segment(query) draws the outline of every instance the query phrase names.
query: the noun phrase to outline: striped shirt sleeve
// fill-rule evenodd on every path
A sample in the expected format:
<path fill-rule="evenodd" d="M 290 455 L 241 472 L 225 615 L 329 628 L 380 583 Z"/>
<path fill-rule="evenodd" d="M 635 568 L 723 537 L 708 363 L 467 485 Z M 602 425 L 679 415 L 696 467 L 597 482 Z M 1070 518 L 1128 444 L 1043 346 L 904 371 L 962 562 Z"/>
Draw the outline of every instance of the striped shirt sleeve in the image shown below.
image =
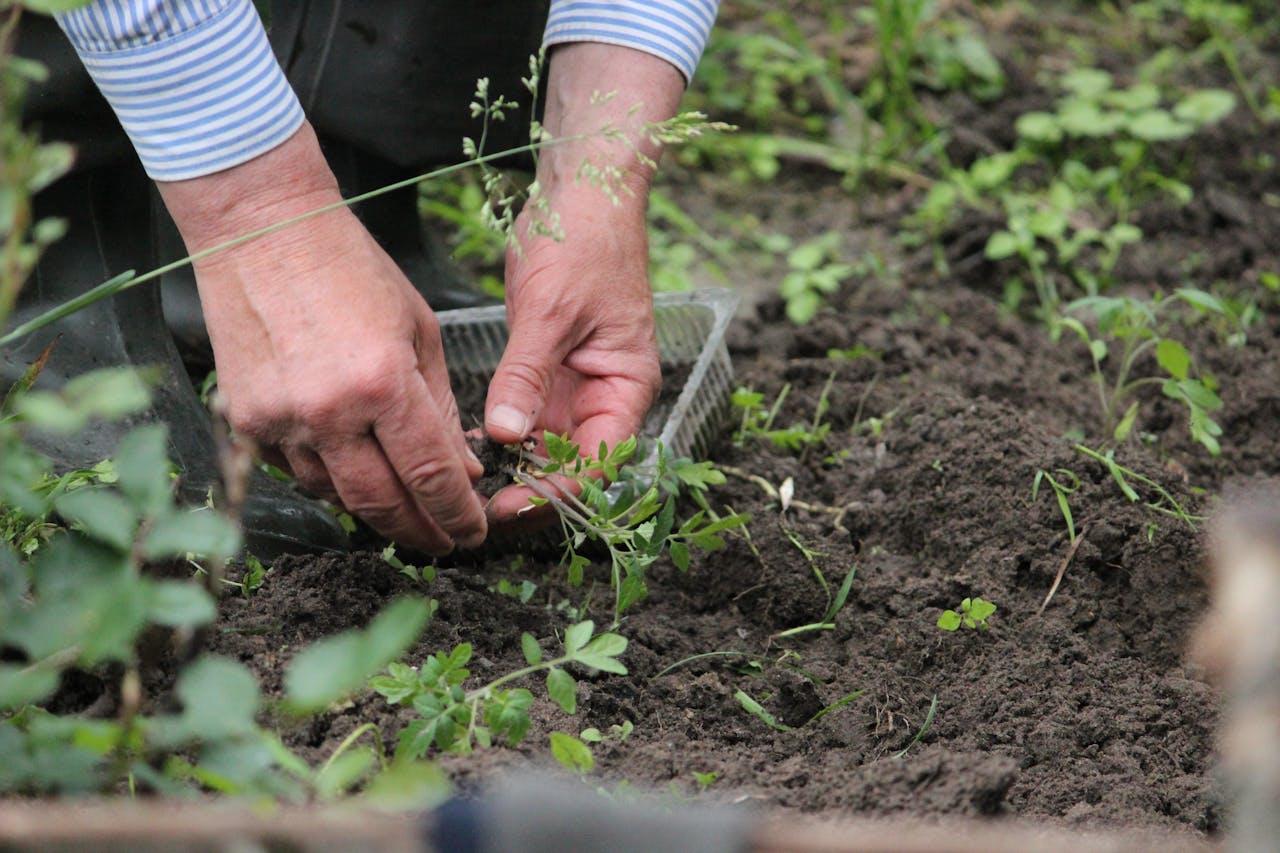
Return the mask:
<path fill-rule="evenodd" d="M 56 16 L 93 79 L 117 115 L 149 175 L 158 181 L 176 181 L 214 173 L 247 161 L 283 143 L 303 124 L 303 111 L 272 52 L 253 0 L 93 0 L 90 5 Z"/>
<path fill-rule="evenodd" d="M 688 81 L 692 77 L 707 41 L 718 10 L 719 0 L 552 0 L 543 46 L 576 41 L 602 42 L 634 48 L 663 58 L 675 65 Z"/>

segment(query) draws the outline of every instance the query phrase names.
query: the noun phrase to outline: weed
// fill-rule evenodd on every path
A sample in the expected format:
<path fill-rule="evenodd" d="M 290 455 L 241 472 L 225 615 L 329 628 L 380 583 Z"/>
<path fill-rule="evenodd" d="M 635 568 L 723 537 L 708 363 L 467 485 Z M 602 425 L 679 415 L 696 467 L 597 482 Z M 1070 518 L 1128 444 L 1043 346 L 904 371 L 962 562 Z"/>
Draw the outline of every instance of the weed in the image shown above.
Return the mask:
<path fill-rule="evenodd" d="M 1174 306 L 1185 304 L 1220 317 L 1228 316 L 1227 308 L 1216 297 L 1199 290 L 1185 288 L 1175 291 L 1173 298 L 1164 298 L 1158 294 L 1150 301 L 1132 297 L 1095 296 L 1079 300 L 1066 307 L 1069 312 L 1089 312 L 1096 318 L 1098 334 L 1094 337 L 1083 323 L 1073 317 L 1060 317 L 1054 327 L 1074 332 L 1089 348 L 1104 418 L 1104 430 L 1110 440 L 1118 444 L 1126 440 L 1134 428 L 1139 408 L 1135 393 L 1144 386 L 1159 385 L 1165 396 L 1178 402 L 1188 410 L 1190 435 L 1215 457 L 1220 451 L 1218 439 L 1222 431 L 1211 415 L 1222 407 L 1217 381 L 1211 375 L 1194 375 L 1192 358 L 1186 347 L 1170 336 L 1166 316 Z M 1133 376 L 1141 357 L 1152 350 L 1164 376 Z M 1103 367 L 1108 359 L 1112 366 L 1109 377 Z M 1114 358 L 1110 354 L 1117 343 L 1120 350 Z"/>
<path fill-rule="evenodd" d="M 786 428 L 777 428 L 775 424 L 782 407 L 791 392 L 791 384 L 785 384 L 768 408 L 764 407 L 764 394 L 740 387 L 730 397 L 733 405 L 743 411 L 738 429 L 733 433 L 733 442 L 740 447 L 750 438 L 765 439 L 783 450 L 802 451 L 825 440 L 830 431 L 830 425 L 824 419 L 830 407 L 829 397 L 835 376 L 834 370 L 830 375 L 820 394 L 810 423 L 797 422 Z"/>
<path fill-rule="evenodd" d="M 629 720 L 625 720 L 622 724 L 611 725 L 608 733 L 602 733 L 598 728 L 592 727 L 582 730 L 579 734 L 580 739 L 588 743 L 600 743 L 611 740 L 620 743 L 626 741 L 634 731 L 634 724 Z"/>
<path fill-rule="evenodd" d="M 1033 502 L 1037 499 L 1041 482 L 1047 482 L 1053 490 L 1062 516 L 1066 524 L 1070 542 L 1074 542 L 1076 538 L 1076 531 L 1073 513 L 1068 500 L 1068 495 L 1072 494 L 1080 488 L 1081 482 L 1079 477 L 1072 470 L 1060 468 L 1055 470 L 1052 474 L 1042 469 L 1037 471 L 1034 478 L 1031 498 Z"/>
<path fill-rule="evenodd" d="M 922 740 L 929 730 L 935 717 L 937 708 L 937 697 L 935 694 L 931 699 L 931 703 L 921 727 L 909 743 L 901 750 L 893 755 L 893 759 L 898 760 L 904 758 L 908 751 Z"/>
<path fill-rule="evenodd" d="M 1130 502 L 1143 504 L 1146 508 L 1178 519 L 1194 531 L 1198 522 L 1205 521 L 1204 517 L 1190 513 L 1159 483 L 1117 462 L 1114 457 L 1114 449 L 1103 452 L 1089 448 L 1081 444 L 1075 444 L 1074 449 L 1087 457 L 1102 464 L 1125 496 Z M 1130 482 L 1131 480 L 1156 495 L 1151 499 L 1143 498 L 1134 486 Z"/>
<path fill-rule="evenodd" d="M 389 544 L 383 550 L 381 554 L 383 560 L 400 574 L 406 577 L 415 584 L 424 585 L 431 583 L 436 577 L 436 567 L 433 563 L 420 567 L 404 563 L 396 554 L 396 548 L 395 544 Z"/>
<path fill-rule="evenodd" d="M 839 235 L 834 231 L 806 242 L 792 250 L 787 257 L 788 273 L 783 277 L 780 292 L 785 302 L 787 317 L 798 326 L 809 322 L 823 305 L 826 298 L 837 293 L 840 283 L 854 274 L 854 267 L 839 260 Z"/>
<path fill-rule="evenodd" d="M 735 692 L 735 698 L 744 710 L 774 730 L 781 732 L 791 731 L 791 727 L 780 722 L 757 701 L 744 691 L 740 689 Z"/>
<path fill-rule="evenodd" d="M 569 715 L 576 711 L 576 682 L 566 669 L 571 663 L 614 674 L 626 674 L 626 667 L 617 659 L 626 651 L 627 639 L 615 633 L 594 634 L 594 625 L 590 620 L 569 625 L 563 635 L 563 655 L 547 660 L 535 637 L 525 632 L 520 640 L 527 666 L 466 691 L 462 686 L 471 673 L 466 667 L 472 656 L 472 645 L 463 642 L 447 654 L 441 651 L 427 658 L 419 669 L 400 663 L 391 663 L 386 675 L 374 678 L 369 685 L 392 704 L 412 706 L 419 716 L 401 731 L 396 751 L 397 760 L 423 757 L 432 749 L 451 752 L 468 752 L 477 745 L 488 748 L 498 737 L 518 745 L 530 727 L 528 712 L 533 698 L 529 689 L 504 686 L 533 674 L 546 672 L 546 694 Z"/>
<path fill-rule="evenodd" d="M 953 632 L 962 627 L 972 630 L 989 630 L 987 619 L 995 613 L 997 609 L 996 605 L 981 598 L 964 598 L 959 605 L 959 611 L 948 609 L 944 611 L 937 621 L 937 626 L 943 630 Z"/>
<path fill-rule="evenodd" d="M 719 773 L 714 771 L 701 772 L 694 770 L 692 774 L 700 792 L 705 792 L 719 780 Z"/>

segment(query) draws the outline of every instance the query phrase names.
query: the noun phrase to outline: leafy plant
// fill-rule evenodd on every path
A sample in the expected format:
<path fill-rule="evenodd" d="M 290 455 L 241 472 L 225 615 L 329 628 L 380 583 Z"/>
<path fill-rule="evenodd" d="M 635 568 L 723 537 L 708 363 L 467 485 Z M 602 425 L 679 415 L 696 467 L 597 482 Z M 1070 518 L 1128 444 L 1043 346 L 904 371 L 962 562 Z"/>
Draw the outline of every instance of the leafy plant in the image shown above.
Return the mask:
<path fill-rule="evenodd" d="M 937 626 L 943 630 L 954 632 L 962 627 L 972 630 L 988 630 L 987 619 L 995 613 L 998 606 L 981 598 L 964 598 L 959 605 L 959 611 L 948 609 L 944 611 L 937 621 Z"/>
<path fill-rule="evenodd" d="M 1067 497 L 1078 490 L 1081 484 L 1080 478 L 1070 469 L 1060 468 L 1055 470 L 1052 474 L 1042 469 L 1037 471 L 1033 480 L 1032 497 L 1033 502 L 1037 499 L 1041 483 L 1047 481 L 1054 493 L 1062 516 L 1066 524 L 1070 542 L 1074 542 L 1076 538 L 1076 530 L 1073 513 Z"/>
<path fill-rule="evenodd" d="M 1144 386 L 1159 385 L 1164 395 L 1187 408 L 1190 435 L 1215 457 L 1220 451 L 1218 438 L 1223 431 L 1211 415 L 1222 407 L 1217 381 L 1210 374 L 1195 375 L 1193 359 L 1184 345 L 1169 335 L 1168 313 L 1180 303 L 1224 317 L 1228 312 L 1219 299 L 1201 290 L 1181 288 L 1168 299 L 1158 294 L 1150 301 L 1128 296 L 1102 296 L 1083 298 L 1066 307 L 1069 312 L 1089 312 L 1096 318 L 1097 333 L 1095 337 L 1081 321 L 1070 316 L 1059 318 L 1055 327 L 1072 331 L 1088 346 L 1103 414 L 1105 434 L 1117 444 L 1124 442 L 1133 430 L 1140 406 L 1134 394 Z M 1143 356 L 1152 351 L 1163 376 L 1133 376 Z"/>
<path fill-rule="evenodd" d="M 806 242 L 792 250 L 787 257 L 788 273 L 783 277 L 780 292 L 785 302 L 787 317 L 798 326 L 809 322 L 823 305 L 826 297 L 836 294 L 841 283 L 854 273 L 854 266 L 839 260 L 839 235 L 834 231 Z"/>
<path fill-rule="evenodd" d="M 516 479 L 538 493 L 530 499 L 535 505 L 552 505 L 557 512 L 564 534 L 564 562 L 567 566 L 571 585 L 581 585 L 585 569 L 592 561 L 580 550 L 591 541 L 605 546 L 610 557 L 611 585 L 615 593 L 614 624 L 618 624 L 624 611 L 646 596 L 645 571 L 666 552 L 680 571 L 689 570 L 692 547 L 711 552 L 724 547 L 723 533 L 744 526 L 749 517 L 737 514 L 716 518 L 705 506 L 677 525 L 675 504 L 682 493 L 698 499 L 710 485 L 724 483 L 724 476 L 709 463 L 670 458 L 658 447 L 652 468 L 645 470 L 631 463 L 638 446 L 634 436 L 610 448 L 602 443 L 597 457 L 582 456 L 579 446 L 548 431 L 544 437 L 548 457 L 531 458 L 537 468 L 515 472 Z M 573 488 L 558 485 L 552 475 L 570 478 Z"/>
<path fill-rule="evenodd" d="M 563 655 L 545 660 L 541 646 L 533 636 L 525 632 L 520 639 L 527 666 L 469 690 L 462 688 L 471 673 L 466 667 L 472 656 L 472 645 L 463 642 L 447 654 L 441 651 L 425 659 L 420 669 L 399 663 L 390 664 L 387 675 L 373 678 L 369 685 L 392 704 L 412 706 L 419 716 L 401 731 L 396 752 L 397 760 L 422 757 L 431 750 L 468 752 L 477 745 L 488 748 L 499 737 L 514 745 L 524 739 L 530 725 L 528 711 L 534 697 L 527 688 L 509 688 L 504 686 L 539 672 L 546 672 L 546 694 L 569 715 L 576 711 L 576 682 L 566 668 L 571 663 L 614 674 L 626 674 L 626 667 L 617 659 L 626 651 L 627 639 L 615 633 L 594 634 L 594 623 L 589 620 L 568 626 L 563 635 Z"/>

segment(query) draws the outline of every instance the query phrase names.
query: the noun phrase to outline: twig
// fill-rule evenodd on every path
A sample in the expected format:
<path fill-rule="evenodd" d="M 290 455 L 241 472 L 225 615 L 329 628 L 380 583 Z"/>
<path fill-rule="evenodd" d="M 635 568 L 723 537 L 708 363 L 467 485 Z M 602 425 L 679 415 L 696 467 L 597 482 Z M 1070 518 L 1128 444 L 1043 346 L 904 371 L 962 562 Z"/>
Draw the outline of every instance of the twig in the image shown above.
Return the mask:
<path fill-rule="evenodd" d="M 850 502 L 840 507 L 812 503 L 792 498 L 788 503 L 789 507 L 820 514 L 825 514 L 833 517 L 835 528 L 844 534 L 849 532 L 842 524 L 844 518 L 850 511 L 860 509 L 865 505 L 859 501 Z M 716 468 L 724 473 L 752 483 L 761 488 L 770 498 L 781 502 L 781 497 L 777 488 L 765 478 L 733 466 L 717 464 Z"/>
<path fill-rule="evenodd" d="M 1082 525 L 1075 538 L 1071 543 L 1058 569 L 1052 584 L 1036 615 L 1038 616 L 1042 614 L 1050 602 L 1059 587 L 1068 566 L 1075 554 L 1088 529 L 1088 523 Z"/>

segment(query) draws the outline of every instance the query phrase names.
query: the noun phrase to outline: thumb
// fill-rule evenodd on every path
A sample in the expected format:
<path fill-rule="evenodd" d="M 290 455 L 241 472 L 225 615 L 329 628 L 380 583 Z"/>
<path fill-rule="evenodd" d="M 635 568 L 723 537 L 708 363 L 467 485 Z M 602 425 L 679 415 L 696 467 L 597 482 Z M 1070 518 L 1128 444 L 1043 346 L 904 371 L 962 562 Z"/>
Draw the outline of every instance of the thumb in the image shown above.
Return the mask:
<path fill-rule="evenodd" d="M 529 435 L 543 411 L 557 370 L 570 349 L 567 337 L 542 324 L 513 323 L 510 337 L 501 360 L 490 382 L 486 401 L 485 428 L 489 436 L 496 441 L 509 444 L 521 441 Z"/>

